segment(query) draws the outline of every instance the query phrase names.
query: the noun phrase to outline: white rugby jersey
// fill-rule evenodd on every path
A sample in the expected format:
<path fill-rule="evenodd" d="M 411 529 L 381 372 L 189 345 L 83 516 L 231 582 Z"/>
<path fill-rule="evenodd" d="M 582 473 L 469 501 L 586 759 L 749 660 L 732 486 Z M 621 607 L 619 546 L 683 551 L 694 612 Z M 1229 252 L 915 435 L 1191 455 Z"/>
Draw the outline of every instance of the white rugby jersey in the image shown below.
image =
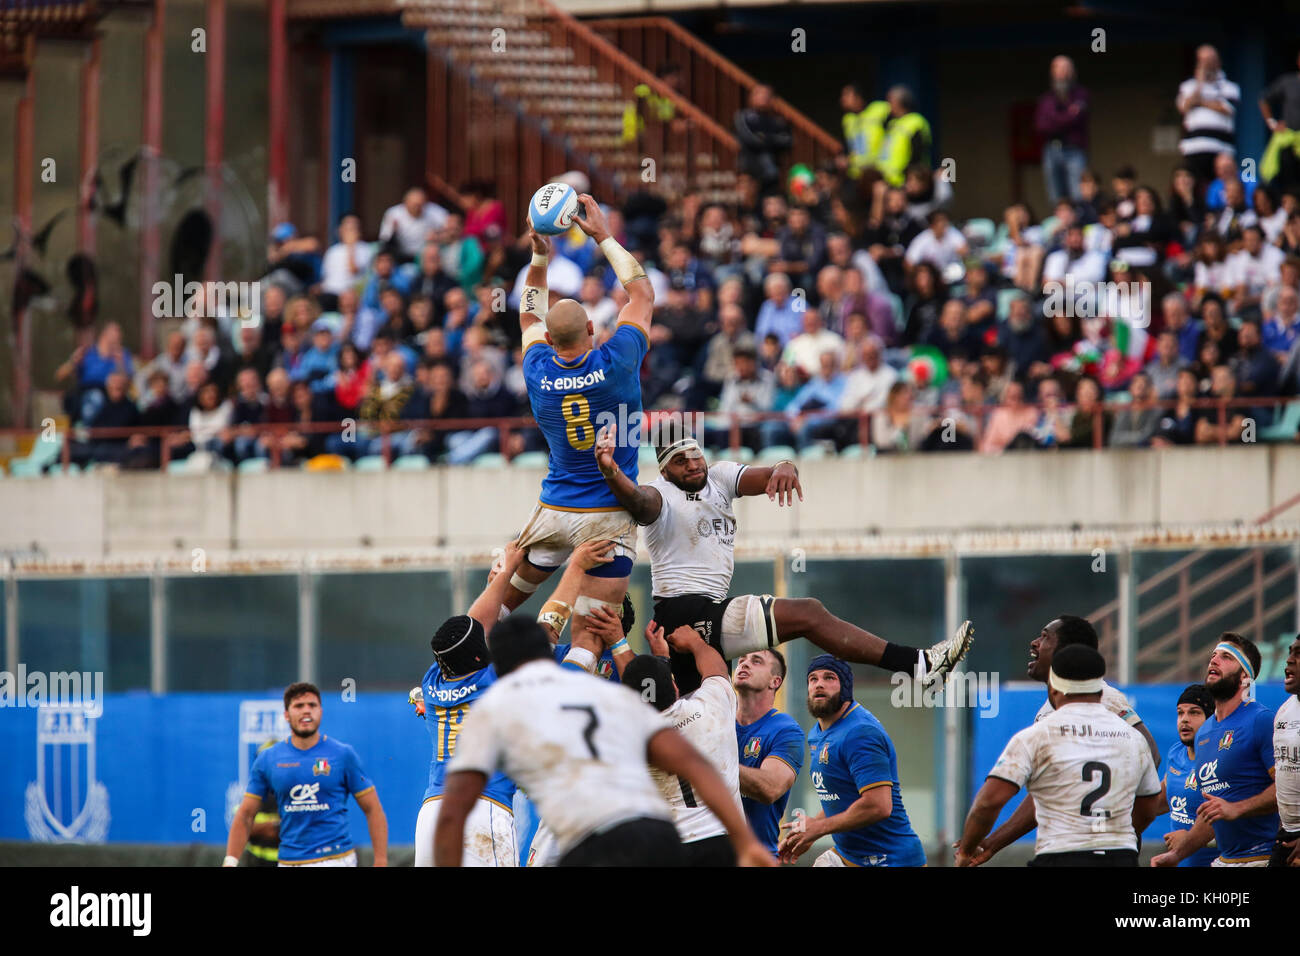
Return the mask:
<path fill-rule="evenodd" d="M 651 557 L 652 595 L 661 598 L 693 594 L 704 594 L 721 601 L 727 596 L 734 570 L 734 544 L 736 524 L 732 503 L 738 495 L 738 483 L 746 465 L 720 460 L 709 468 L 707 481 L 701 492 L 688 494 L 661 475 L 648 486 L 657 489 L 663 501 L 659 517 L 645 528 L 645 545 Z"/>
<path fill-rule="evenodd" d="M 739 755 L 736 738 L 737 697 L 729 677 L 714 676 L 705 679 L 697 690 L 679 699 L 662 714 L 663 718 L 689 741 L 711 764 L 729 788 L 736 806 L 743 811 L 739 786 Z M 688 843 L 725 834 L 725 826 L 703 803 L 685 780 L 652 768 L 651 775 L 672 809 L 673 819 L 683 843 Z"/>
<path fill-rule="evenodd" d="M 1300 832 L 1300 699 L 1292 694 L 1277 711 L 1274 722 L 1275 777 L 1277 804 L 1282 827 L 1292 834 Z"/>
<path fill-rule="evenodd" d="M 1126 696 L 1122 692 L 1103 680 L 1101 704 L 1128 724 L 1134 727 L 1143 721 L 1134 709 Z M 1033 719 L 1037 722 L 1054 713 L 1050 698 L 1044 703 Z"/>
<path fill-rule="evenodd" d="M 670 818 L 670 811 L 649 773 L 647 746 L 649 739 L 666 727 L 661 715 L 629 688 L 558 666 L 552 659 L 529 662 L 494 683 L 467 714 L 448 772 L 476 771 L 489 775 L 501 770 L 524 789 L 555 836 L 561 855 L 593 832 L 637 817 Z"/>
<path fill-rule="evenodd" d="M 989 774 L 1026 789 L 1034 797 L 1037 822 L 1036 854 L 1138 848 L 1131 815 L 1136 797 L 1158 794 L 1162 787 L 1146 739 L 1102 703 L 1070 703 L 1014 735 Z"/>

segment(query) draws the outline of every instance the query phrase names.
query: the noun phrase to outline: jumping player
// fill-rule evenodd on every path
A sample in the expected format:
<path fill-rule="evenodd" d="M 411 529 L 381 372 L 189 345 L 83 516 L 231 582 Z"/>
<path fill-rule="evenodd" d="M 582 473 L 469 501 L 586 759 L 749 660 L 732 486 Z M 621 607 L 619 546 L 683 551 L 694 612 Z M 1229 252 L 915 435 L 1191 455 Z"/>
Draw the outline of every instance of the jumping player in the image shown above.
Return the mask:
<path fill-rule="evenodd" d="M 968 866 L 1003 806 L 1023 787 L 1034 795 L 1039 826 L 1032 867 L 1137 867 L 1140 835 L 1161 810 L 1160 783 L 1149 748 L 1144 738 L 1102 703 L 1105 661 L 1097 650 L 1078 644 L 1057 650 L 1049 675 L 1049 694 L 1054 707 L 1051 714 L 1015 734 L 995 764 L 974 801 L 957 848 L 956 866 Z"/>
<path fill-rule="evenodd" d="M 670 442 L 656 449 L 661 475 L 649 485 L 638 485 L 621 464 L 613 431 L 602 431 L 595 445 L 595 458 L 613 496 L 646 531 L 645 542 L 651 557 L 655 623 L 670 633 L 683 625 L 691 626 L 728 661 L 800 636 L 842 659 L 941 681 L 965 655 L 973 640 L 973 625 L 964 621 L 954 637 L 925 650 L 890 643 L 831 614 L 816 598 L 787 599 L 764 595 L 727 596 L 733 576 L 736 523 L 732 505 L 734 498 L 766 494 L 782 506 L 803 495 L 796 467 L 790 461 L 763 468 L 722 460 L 709 467 L 698 441 L 688 435 L 669 435 Z M 674 652 L 671 657 L 674 676 L 682 693 L 689 693 L 700 686 L 692 656 Z"/>
<path fill-rule="evenodd" d="M 1172 844 L 1172 832 L 1189 830 L 1194 825 L 1201 799 L 1197 775 L 1194 770 L 1194 744 L 1197 731 L 1215 709 L 1213 699 L 1203 684 L 1191 684 L 1183 691 L 1177 702 L 1177 731 L 1179 740 L 1169 748 L 1162 786 L 1162 801 L 1169 807 L 1171 830 L 1165 837 L 1166 847 Z M 1183 860 L 1179 865 L 1185 867 L 1209 867 L 1218 855 L 1217 848 L 1211 844 Z"/>
<path fill-rule="evenodd" d="M 246 792 L 231 824 L 223 866 L 236 866 L 266 794 L 274 793 L 281 818 L 278 866 L 356 867 L 357 857 L 349 832 L 347 800 L 351 794 L 366 817 L 374 853 L 374 866 L 387 866 L 387 821 L 374 786 L 365 774 L 353 748 L 320 733 L 321 699 L 317 686 L 303 682 L 290 685 L 284 693 L 285 717 L 292 735 L 259 753 L 250 771 Z"/>
<path fill-rule="evenodd" d="M 529 229 L 534 251 L 519 309 L 524 349 L 522 368 L 533 414 L 550 448 L 550 463 L 538 503 L 520 535 L 519 546 L 528 552 L 528 560 L 510 579 L 511 588 L 504 603 L 513 611 L 560 565 L 575 546 L 589 540 L 608 539 L 614 541 L 614 560 L 588 571 L 573 609 L 572 629 L 576 640 L 586 633 L 585 616 L 592 606 L 606 606 L 616 614 L 626 593 L 636 546 L 636 527 L 605 484 L 590 454 L 599 425 L 608 421 L 621 430 L 617 455 L 620 465 L 635 474 L 639 440 L 634 424 L 639 423 L 642 404 L 638 372 L 648 349 L 654 294 L 643 268 L 611 235 L 603 214 L 591 195 L 578 196 L 584 212 L 577 222 L 596 241 L 630 297 L 621 311 L 614 332 L 602 346 L 594 347 L 594 326 L 582 305 L 568 298 L 549 305 L 547 285 L 548 241 Z"/>
<path fill-rule="evenodd" d="M 1220 852 L 1212 867 L 1267 867 L 1280 825 L 1274 780 L 1273 713 L 1263 705 L 1245 699 L 1261 665 L 1261 655 L 1252 641 L 1234 632 L 1224 632 L 1210 658 L 1205 685 L 1215 701 L 1215 714 L 1200 727 L 1195 738 L 1195 768 L 1202 799 L 1193 828 L 1171 835 L 1169 850 L 1152 860 L 1152 866 L 1173 866 L 1214 839 Z"/>

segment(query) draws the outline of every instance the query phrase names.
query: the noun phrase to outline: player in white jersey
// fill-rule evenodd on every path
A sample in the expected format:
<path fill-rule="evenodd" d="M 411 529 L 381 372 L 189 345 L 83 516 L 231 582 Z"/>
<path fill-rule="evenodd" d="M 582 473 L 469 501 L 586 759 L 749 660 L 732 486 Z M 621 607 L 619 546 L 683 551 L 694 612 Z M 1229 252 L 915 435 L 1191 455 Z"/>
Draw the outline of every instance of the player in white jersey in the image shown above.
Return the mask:
<path fill-rule="evenodd" d="M 694 747 L 705 756 L 724 781 L 736 807 L 743 811 L 739 782 L 739 758 L 735 730 L 737 699 L 725 660 L 690 627 L 682 626 L 665 639 L 663 629 L 648 629 L 647 634 L 651 655 L 637 655 L 624 669 L 622 682 L 642 696 Z M 688 781 L 654 768 L 650 773 L 669 805 L 690 866 L 735 866 L 736 858 L 722 822 L 708 807 L 702 805 Z M 700 687 L 690 694 L 679 696 L 667 659 L 670 648 L 693 656 L 702 679 Z"/>
<path fill-rule="evenodd" d="M 538 623 L 516 615 L 496 625 L 487 642 L 499 679 L 478 702 L 464 725 L 446 780 L 442 808 L 435 836 L 435 864 L 442 866 L 460 865 L 465 820 L 491 774 L 503 771 L 529 794 L 556 835 L 563 866 L 681 865 L 685 859 L 668 807 L 650 775 L 651 766 L 686 779 L 700 799 L 722 819 L 742 865 L 776 865 L 749 828 L 728 787 L 704 758 L 630 689 L 558 666 L 544 631 Z"/>
<path fill-rule="evenodd" d="M 1055 653 L 1067 646 L 1078 644 L 1095 650 L 1099 647 L 1096 631 L 1087 620 L 1071 615 L 1061 615 L 1046 624 L 1029 646 L 1028 677 L 1047 684 Z M 1010 818 L 992 833 L 972 857 L 972 865 L 979 865 L 1035 828 L 1034 801 L 1032 794 L 1027 794 Z M 1137 731 L 1147 742 L 1156 766 L 1162 761 L 1159 746 L 1147 727 L 1124 694 L 1103 680 L 1100 703 Z M 1035 721 L 1041 721 L 1052 714 L 1054 707 L 1049 690 L 1048 698 L 1035 716 Z"/>
<path fill-rule="evenodd" d="M 1004 805 L 1022 788 L 1035 798 L 1038 832 L 1032 866 L 1137 866 L 1140 835 L 1162 810 L 1161 785 L 1149 747 L 1143 737 L 1102 703 L 1104 662 L 1099 652 L 1082 644 L 1059 649 L 1049 673 L 1049 692 L 1054 712 L 1014 735 L 976 796 L 957 847 L 956 866 L 969 866 Z"/>
<path fill-rule="evenodd" d="M 794 495 L 803 496 L 796 466 L 788 461 L 767 468 L 720 460 L 709 467 L 699 443 L 689 436 L 669 435 L 656 451 L 661 475 L 648 485 L 638 485 L 626 475 L 615 460 L 615 438 L 610 431 L 601 431 L 594 450 L 602 474 L 617 499 L 645 530 L 645 543 L 651 557 L 654 620 L 670 634 L 683 624 L 695 628 L 727 661 L 802 636 L 838 658 L 941 681 L 965 655 L 973 641 L 973 626 L 965 621 L 953 637 L 924 650 L 888 642 L 833 615 L 815 598 L 786 599 L 765 595 L 728 596 L 734 569 L 735 516 L 731 503 L 738 497 L 766 494 L 780 505 L 793 504 Z M 674 652 L 671 657 L 674 676 L 683 694 L 691 692 L 701 683 L 692 656 Z"/>
<path fill-rule="evenodd" d="M 1300 696 L 1300 638 L 1290 645 L 1284 669 L 1284 690 L 1290 695 L 1276 712 L 1274 736 L 1276 801 L 1280 820 L 1280 828 L 1275 846 L 1269 862 L 1269 867 L 1300 866 Z"/>

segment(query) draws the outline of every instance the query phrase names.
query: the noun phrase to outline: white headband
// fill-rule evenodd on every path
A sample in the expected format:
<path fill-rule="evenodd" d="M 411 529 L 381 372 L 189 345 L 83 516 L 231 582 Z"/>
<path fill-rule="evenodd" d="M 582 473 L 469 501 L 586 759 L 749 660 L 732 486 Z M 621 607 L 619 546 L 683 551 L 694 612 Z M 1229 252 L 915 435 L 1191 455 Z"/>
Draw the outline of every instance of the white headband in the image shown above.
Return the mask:
<path fill-rule="evenodd" d="M 660 451 L 657 460 L 661 468 L 675 455 L 684 452 L 695 452 L 694 456 L 688 453 L 688 457 L 702 456 L 703 452 L 695 438 L 691 437 L 685 437 L 671 444 Z"/>
<path fill-rule="evenodd" d="M 1052 669 L 1049 673 L 1049 685 L 1058 692 L 1068 695 L 1076 695 L 1100 693 L 1103 689 L 1102 677 L 1084 680 L 1073 680 L 1061 677 Z"/>

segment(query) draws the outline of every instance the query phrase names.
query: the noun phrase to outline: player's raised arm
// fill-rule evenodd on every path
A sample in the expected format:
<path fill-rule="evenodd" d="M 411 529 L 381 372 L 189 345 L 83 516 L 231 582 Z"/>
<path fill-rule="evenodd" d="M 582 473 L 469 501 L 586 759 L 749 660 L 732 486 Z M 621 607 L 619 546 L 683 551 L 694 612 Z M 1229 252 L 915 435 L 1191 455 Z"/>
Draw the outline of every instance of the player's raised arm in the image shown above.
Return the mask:
<path fill-rule="evenodd" d="M 690 626 L 684 625 L 675 629 L 666 639 L 670 647 L 680 653 L 692 654 L 698 671 L 702 679 L 715 676 L 729 679 L 730 671 L 720 653 L 703 640 L 698 632 Z"/>
<path fill-rule="evenodd" d="M 533 253 L 531 263 L 525 278 L 525 285 L 520 301 L 520 329 L 525 335 L 525 349 L 532 340 L 541 340 L 545 330 L 545 319 L 548 311 L 549 297 L 547 273 L 549 262 L 549 241 L 532 230 L 530 220 L 528 235 L 532 244 Z M 528 332 L 533 326 L 537 326 L 530 339 Z"/>
<path fill-rule="evenodd" d="M 643 268 L 636 260 L 611 234 L 603 213 L 593 197 L 586 193 L 578 195 L 578 199 L 583 208 L 583 215 L 575 219 L 580 228 L 588 235 L 595 239 L 616 275 L 628 293 L 629 301 L 619 313 L 618 322 L 634 324 L 648 337 L 652 319 L 654 300 L 653 288 Z"/>
<path fill-rule="evenodd" d="M 782 461 L 773 466 L 767 467 L 748 466 L 741 474 L 737 486 L 738 496 L 754 496 L 765 494 L 780 506 L 792 505 L 795 493 L 803 501 L 803 495 L 797 467 L 792 461 Z"/>
<path fill-rule="evenodd" d="M 658 519 L 662 506 L 662 497 L 656 488 L 635 483 L 625 475 L 615 460 L 616 430 L 614 425 L 608 425 L 599 433 L 593 449 L 599 470 L 616 498 L 639 525 L 651 524 Z"/>
<path fill-rule="evenodd" d="M 512 583 L 527 554 L 525 550 L 519 548 L 512 540 L 506 546 L 499 565 L 493 567 L 488 585 L 472 604 L 467 615 L 481 624 L 485 633 L 490 632 L 500 618 L 500 611 Z"/>
<path fill-rule="evenodd" d="M 229 832 L 226 853 L 222 866 L 235 867 L 247 844 L 249 833 L 253 826 L 256 815 L 262 804 L 264 798 L 245 792 L 240 805 L 236 808 Z"/>
<path fill-rule="evenodd" d="M 775 866 L 776 862 L 753 834 L 743 813 L 732 797 L 729 789 L 712 765 L 676 730 L 665 728 L 652 736 L 647 745 L 648 762 L 665 773 L 685 779 L 697 795 L 724 825 L 736 851 L 737 863 L 742 866 Z"/>

